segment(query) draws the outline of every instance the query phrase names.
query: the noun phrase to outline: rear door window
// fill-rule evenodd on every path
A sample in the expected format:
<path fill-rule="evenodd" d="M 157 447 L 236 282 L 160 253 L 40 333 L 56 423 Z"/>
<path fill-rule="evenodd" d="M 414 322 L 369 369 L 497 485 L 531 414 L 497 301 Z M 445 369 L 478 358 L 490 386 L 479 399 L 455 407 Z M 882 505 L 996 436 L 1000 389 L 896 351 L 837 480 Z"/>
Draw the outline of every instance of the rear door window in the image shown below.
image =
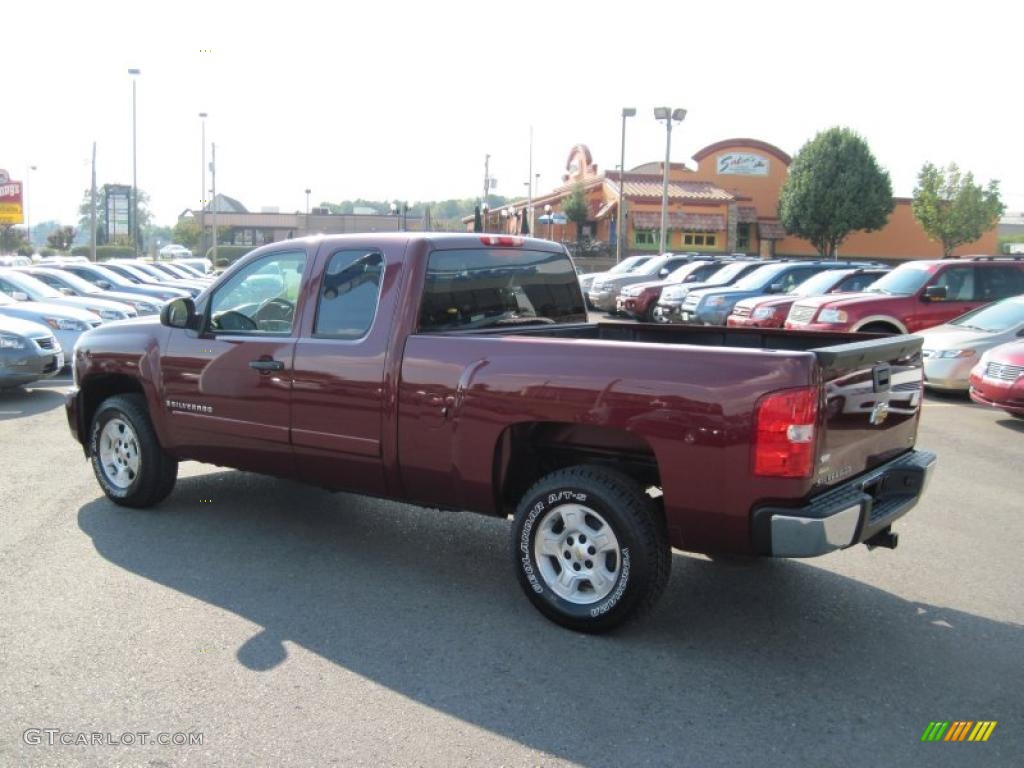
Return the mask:
<path fill-rule="evenodd" d="M 359 339 L 366 335 L 372 325 L 377 307 L 383 270 L 383 256 L 379 251 L 362 249 L 336 251 L 330 259 L 319 291 L 314 336 L 351 340 Z"/>
<path fill-rule="evenodd" d="M 1024 269 L 1009 265 L 999 265 L 997 266 L 986 266 L 978 269 L 978 277 L 980 292 L 978 298 L 983 301 L 993 301 L 1024 293 Z"/>

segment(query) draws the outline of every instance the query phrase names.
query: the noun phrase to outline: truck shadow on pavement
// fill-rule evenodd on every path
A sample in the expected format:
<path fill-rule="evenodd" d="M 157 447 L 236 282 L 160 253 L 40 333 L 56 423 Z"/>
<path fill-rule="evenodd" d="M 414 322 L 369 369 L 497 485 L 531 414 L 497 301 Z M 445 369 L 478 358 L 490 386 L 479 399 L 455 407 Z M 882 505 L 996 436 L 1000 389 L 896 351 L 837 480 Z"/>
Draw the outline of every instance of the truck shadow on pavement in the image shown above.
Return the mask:
<path fill-rule="evenodd" d="M 100 498 L 81 507 L 77 520 L 101 556 L 123 569 L 254 622 L 264 629 L 237 639 L 236 662 L 256 671 L 287 664 L 286 640 L 433 709 L 534 748 L 583 765 L 757 763 L 763 765 L 920 764 L 921 732 L 933 718 L 1022 721 L 1024 627 L 900 598 L 817 566 L 793 561 L 762 561 L 740 567 L 676 554 L 670 586 L 651 616 L 612 635 L 593 637 L 566 631 L 540 617 L 521 594 L 510 565 L 508 522 L 462 513 L 444 513 L 318 490 L 234 471 L 180 479 L 176 492 L 156 510 L 131 511 Z M 1008 722 L 1000 740 L 985 744 L 987 765 L 1021 748 L 1020 731 Z M 188 698 L 188 678 L 174 695 Z"/>
<path fill-rule="evenodd" d="M 40 414 L 58 407 L 64 405 L 64 396 L 61 392 L 43 388 L 34 388 L 30 386 L 26 388 L 17 388 L 0 391 L 0 421 L 22 418 Z"/>

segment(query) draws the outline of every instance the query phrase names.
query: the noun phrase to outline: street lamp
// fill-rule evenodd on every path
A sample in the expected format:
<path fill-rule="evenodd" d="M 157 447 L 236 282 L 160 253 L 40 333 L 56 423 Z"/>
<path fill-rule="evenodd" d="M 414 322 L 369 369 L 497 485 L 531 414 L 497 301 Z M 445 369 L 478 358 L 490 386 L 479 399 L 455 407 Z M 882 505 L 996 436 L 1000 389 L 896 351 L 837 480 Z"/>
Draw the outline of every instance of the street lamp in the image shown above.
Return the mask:
<path fill-rule="evenodd" d="M 137 76 L 141 74 L 141 69 L 132 68 L 127 71 L 132 78 L 132 161 L 133 171 L 132 202 L 130 220 L 130 231 L 134 247 L 134 256 L 139 257 L 138 228 L 138 200 L 137 177 L 137 145 L 136 140 L 137 136 L 136 125 L 136 88 Z"/>
<path fill-rule="evenodd" d="M 200 240 L 201 245 L 205 245 L 206 240 L 205 225 L 205 199 L 207 192 L 206 177 L 207 169 L 205 147 L 205 123 L 208 113 L 201 112 L 197 114 L 201 120 L 201 155 L 202 159 L 201 174 L 201 186 L 200 209 L 199 222 L 201 235 Z"/>
<path fill-rule="evenodd" d="M 308 217 L 310 208 L 309 204 L 311 189 L 306 187 L 305 191 L 306 199 L 306 216 Z M 308 221 L 307 223 L 307 229 L 308 227 Z"/>
<path fill-rule="evenodd" d="M 673 110 L 667 107 L 660 107 L 653 110 L 656 120 L 664 120 L 666 125 L 666 155 L 664 167 L 661 215 L 661 224 L 659 246 L 661 253 L 665 253 L 667 249 L 667 217 L 668 195 L 668 183 L 670 159 L 671 135 L 673 121 L 682 123 L 687 113 L 685 109 L 678 108 Z"/>
<path fill-rule="evenodd" d="M 545 204 L 544 208 L 545 214 L 548 219 L 549 231 L 548 236 L 548 240 L 552 240 L 552 229 L 553 225 L 552 218 L 552 206 L 549 204 Z"/>
<path fill-rule="evenodd" d="M 626 118 L 636 116 L 636 108 L 622 108 L 622 115 L 621 146 L 621 156 L 619 186 L 619 195 L 616 232 L 617 236 L 616 249 L 616 263 L 621 262 L 623 235 L 624 184 L 625 165 L 624 161 Z"/>
<path fill-rule="evenodd" d="M 30 207 L 29 188 L 29 183 L 31 172 L 37 170 L 37 166 L 33 165 L 29 165 L 26 170 L 25 181 L 25 213 L 27 232 L 27 238 L 29 247 L 34 252 L 34 248 L 32 240 L 31 220 L 30 215 L 31 211 Z"/>

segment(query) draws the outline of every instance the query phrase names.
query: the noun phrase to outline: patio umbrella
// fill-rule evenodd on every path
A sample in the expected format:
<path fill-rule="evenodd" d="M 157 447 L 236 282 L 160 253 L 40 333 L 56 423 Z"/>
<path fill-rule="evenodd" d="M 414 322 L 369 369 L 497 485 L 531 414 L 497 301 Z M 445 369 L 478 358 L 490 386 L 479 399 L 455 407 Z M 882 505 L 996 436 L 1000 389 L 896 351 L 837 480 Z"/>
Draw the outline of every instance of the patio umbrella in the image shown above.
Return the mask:
<path fill-rule="evenodd" d="M 481 209 L 479 204 L 477 204 L 474 209 L 474 220 L 473 231 L 477 233 L 483 232 L 483 227 L 481 213 Z"/>

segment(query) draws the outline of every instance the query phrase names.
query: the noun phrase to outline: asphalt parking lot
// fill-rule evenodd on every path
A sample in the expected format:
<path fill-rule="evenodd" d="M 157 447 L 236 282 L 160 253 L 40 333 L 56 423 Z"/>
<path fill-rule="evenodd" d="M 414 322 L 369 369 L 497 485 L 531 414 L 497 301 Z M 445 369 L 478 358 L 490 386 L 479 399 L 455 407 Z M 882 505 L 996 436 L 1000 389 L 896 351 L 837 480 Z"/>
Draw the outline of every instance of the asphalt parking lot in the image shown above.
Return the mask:
<path fill-rule="evenodd" d="M 939 453 L 940 463 L 923 503 L 896 526 L 902 538 L 896 551 L 857 548 L 810 561 L 718 561 L 676 553 L 670 587 L 652 616 L 613 635 L 589 638 L 546 622 L 520 593 L 507 558 L 507 523 L 461 513 L 441 513 L 319 490 L 206 465 L 185 465 L 173 496 L 154 511 L 119 509 L 104 498 L 65 424 L 62 393 L 71 382 L 58 380 L 18 393 L 0 393 L 0 514 L 2 521 L 0 648 L 0 765 L 282 766 L 286 765 L 729 766 L 1021 765 L 1024 754 L 1024 583 L 1020 551 L 1024 538 L 1024 422 L 956 397 L 927 397 L 918 444 Z M 26 729 L 97 733 L 116 741 L 135 733 L 202 733 L 202 745 L 49 744 Z M 921 743 L 920 736 L 931 720 L 998 720 L 987 743 Z"/>

